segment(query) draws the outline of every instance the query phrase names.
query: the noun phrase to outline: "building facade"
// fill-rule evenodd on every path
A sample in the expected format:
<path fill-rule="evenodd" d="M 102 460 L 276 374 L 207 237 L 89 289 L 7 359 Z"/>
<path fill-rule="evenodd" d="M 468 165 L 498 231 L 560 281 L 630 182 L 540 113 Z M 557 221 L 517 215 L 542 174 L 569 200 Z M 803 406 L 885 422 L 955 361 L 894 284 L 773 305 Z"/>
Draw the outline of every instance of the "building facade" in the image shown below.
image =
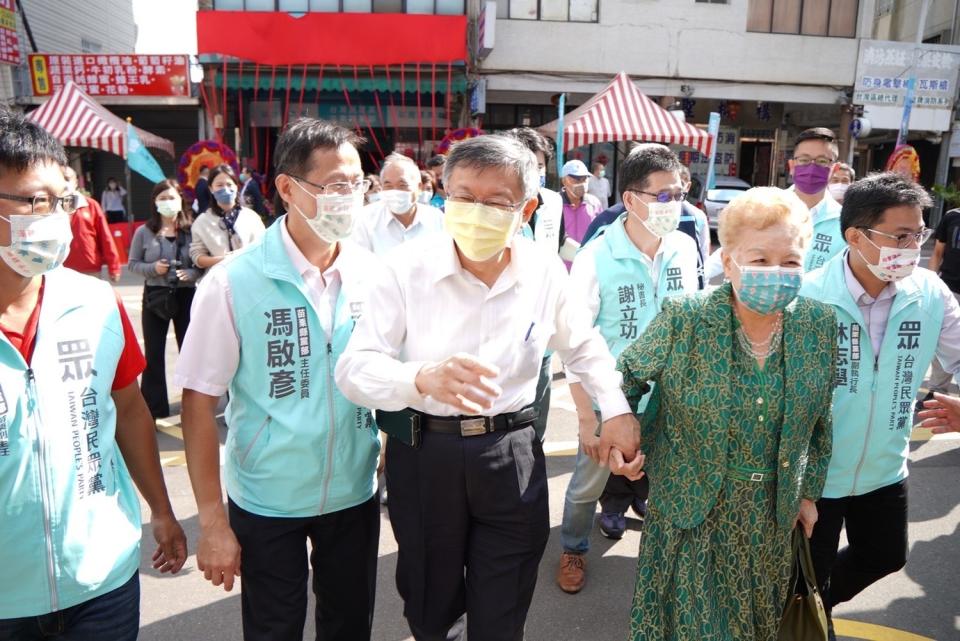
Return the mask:
<path fill-rule="evenodd" d="M 11 108 L 30 111 L 46 101 L 53 91 L 39 95 L 30 71 L 28 55 L 33 54 L 51 54 L 55 59 L 46 61 L 47 81 L 53 80 L 53 72 L 60 68 L 59 55 L 82 55 L 93 63 L 99 60 L 114 61 L 120 65 L 143 56 L 147 63 L 152 58 L 161 63 L 170 56 L 148 56 L 162 52 L 137 50 L 138 30 L 133 0 L 100 0 L 93 2 L 82 0 L 20 0 L 14 14 L 21 61 L 19 65 L 0 64 L 0 99 Z M 120 118 L 128 118 L 139 127 L 173 141 L 176 155 L 198 140 L 198 99 L 191 95 L 189 79 L 184 77 L 182 96 L 124 95 L 124 89 L 114 85 L 115 77 L 107 84 L 100 85 L 94 98 Z M 72 147 L 67 149 L 71 163 L 78 171 L 82 187 L 97 199 L 111 177 L 124 184 L 125 162 L 120 156 L 87 148 Z M 131 177 L 132 214 L 142 220 L 149 210 L 152 184 L 134 172 Z M 165 175 L 174 176 L 178 158 L 161 152 L 153 152 Z M 163 28 L 162 25 L 143 25 L 139 28 Z M 88 75 L 83 80 L 91 94 Z M 181 51 L 184 56 L 193 52 Z"/>

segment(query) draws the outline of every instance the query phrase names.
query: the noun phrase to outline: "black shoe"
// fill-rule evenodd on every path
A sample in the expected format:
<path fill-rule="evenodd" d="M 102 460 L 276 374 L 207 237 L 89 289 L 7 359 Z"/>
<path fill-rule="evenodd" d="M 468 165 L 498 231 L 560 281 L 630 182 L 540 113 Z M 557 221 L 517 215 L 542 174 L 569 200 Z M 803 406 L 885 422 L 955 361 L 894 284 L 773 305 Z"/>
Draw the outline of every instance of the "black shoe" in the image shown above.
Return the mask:
<path fill-rule="evenodd" d="M 934 399 L 934 391 L 932 390 L 927 392 L 927 393 L 923 398 L 920 403 L 920 409 L 922 409 L 925 402 Z"/>

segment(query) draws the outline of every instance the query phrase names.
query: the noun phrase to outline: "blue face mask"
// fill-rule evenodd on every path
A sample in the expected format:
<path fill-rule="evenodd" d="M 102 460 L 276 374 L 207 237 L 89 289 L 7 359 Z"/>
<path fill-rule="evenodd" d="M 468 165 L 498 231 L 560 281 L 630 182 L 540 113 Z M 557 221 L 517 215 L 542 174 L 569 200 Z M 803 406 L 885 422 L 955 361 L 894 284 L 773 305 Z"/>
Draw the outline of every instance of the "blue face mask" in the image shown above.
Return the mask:
<path fill-rule="evenodd" d="M 539 184 L 542 189 L 546 186 L 546 176 L 545 174 L 541 174 L 539 180 Z"/>
<path fill-rule="evenodd" d="M 733 261 L 740 273 L 740 286 L 736 291 L 738 299 L 749 309 L 758 314 L 765 315 L 781 312 L 795 299 L 802 283 L 803 268 L 788 268 L 777 266 L 754 266 L 742 267 Z"/>
<path fill-rule="evenodd" d="M 213 195 L 218 204 L 227 206 L 232 204 L 234 202 L 237 192 L 235 188 L 229 187 L 223 187 L 213 192 Z"/>

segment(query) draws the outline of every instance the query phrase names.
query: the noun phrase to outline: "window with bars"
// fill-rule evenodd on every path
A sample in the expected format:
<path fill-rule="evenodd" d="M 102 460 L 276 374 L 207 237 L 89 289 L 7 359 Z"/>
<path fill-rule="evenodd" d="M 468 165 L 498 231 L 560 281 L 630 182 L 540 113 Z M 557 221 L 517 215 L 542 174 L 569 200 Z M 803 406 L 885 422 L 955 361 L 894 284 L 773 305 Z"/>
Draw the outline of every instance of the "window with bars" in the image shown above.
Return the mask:
<path fill-rule="evenodd" d="M 214 10 L 278 11 L 296 13 L 312 11 L 319 12 L 393 13 L 448 15 L 462 15 L 466 12 L 465 0 L 213 0 Z"/>
<path fill-rule="evenodd" d="M 856 38 L 857 21 L 859 12 L 859 0 L 749 0 L 748 8 L 747 31 L 756 32 L 815 36 Z"/>
<path fill-rule="evenodd" d="M 529 20 L 575 22 L 598 22 L 598 8 L 599 0 L 497 0 L 497 17 L 503 19 Z"/>

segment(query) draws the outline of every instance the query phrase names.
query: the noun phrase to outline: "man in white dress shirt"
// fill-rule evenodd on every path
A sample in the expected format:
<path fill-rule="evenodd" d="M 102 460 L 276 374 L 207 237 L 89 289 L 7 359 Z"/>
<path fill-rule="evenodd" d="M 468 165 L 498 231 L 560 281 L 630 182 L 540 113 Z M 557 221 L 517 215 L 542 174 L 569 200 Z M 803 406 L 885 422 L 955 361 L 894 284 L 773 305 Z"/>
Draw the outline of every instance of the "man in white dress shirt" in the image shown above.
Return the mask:
<path fill-rule="evenodd" d="M 394 152 L 384 160 L 380 175 L 382 187 L 379 200 L 366 206 L 361 213 L 352 236 L 353 241 L 377 255 L 381 256 L 403 243 L 421 236 L 442 231 L 442 212 L 434 207 L 418 202 L 421 182 L 420 170 L 411 158 Z"/>
<path fill-rule="evenodd" d="M 449 153 L 444 173 L 447 196 L 444 223 L 446 234 L 399 249 L 369 293 L 377 307 L 363 316 L 336 368 L 336 382 L 348 400 L 378 409 L 378 423 L 389 435 L 387 458 L 391 524 L 398 542 L 397 582 L 410 628 L 417 641 L 460 639 L 465 626 L 470 639 L 520 641 L 549 532 L 547 482 L 543 450 L 532 426 L 538 412 L 533 405 L 541 361 L 547 348 L 555 350 L 597 403 L 604 420 L 597 458 L 615 471 L 637 477 L 643 464 L 637 424 L 620 389 L 621 378 L 602 338 L 592 326 L 581 299 L 570 297 L 566 271 L 556 254 L 549 254 L 516 233 L 537 207 L 538 174 L 534 155 L 513 138 L 491 135 L 460 142 Z"/>
<path fill-rule="evenodd" d="M 277 140 L 275 185 L 282 215 L 258 241 L 212 268 L 196 292 L 192 309 L 195 319 L 184 340 L 175 380 L 183 389 L 183 429 L 188 470 L 198 506 L 197 566 L 207 580 L 230 591 L 242 568 L 241 606 L 244 641 L 302 641 L 309 584 L 316 596 L 315 622 L 318 640 L 369 641 L 373 616 L 380 517 L 374 489 L 380 441 L 370 411 L 346 400 L 332 382 L 332 370 L 365 306 L 366 275 L 376 273 L 376 257 L 344 240 L 350 233 L 367 187 L 356 146 L 361 142 L 349 129 L 307 117 L 288 124 Z M 215 416 L 219 398 L 229 390 L 227 441 L 220 447 Z M 228 503 L 224 510 L 221 481 L 221 456 Z"/>

